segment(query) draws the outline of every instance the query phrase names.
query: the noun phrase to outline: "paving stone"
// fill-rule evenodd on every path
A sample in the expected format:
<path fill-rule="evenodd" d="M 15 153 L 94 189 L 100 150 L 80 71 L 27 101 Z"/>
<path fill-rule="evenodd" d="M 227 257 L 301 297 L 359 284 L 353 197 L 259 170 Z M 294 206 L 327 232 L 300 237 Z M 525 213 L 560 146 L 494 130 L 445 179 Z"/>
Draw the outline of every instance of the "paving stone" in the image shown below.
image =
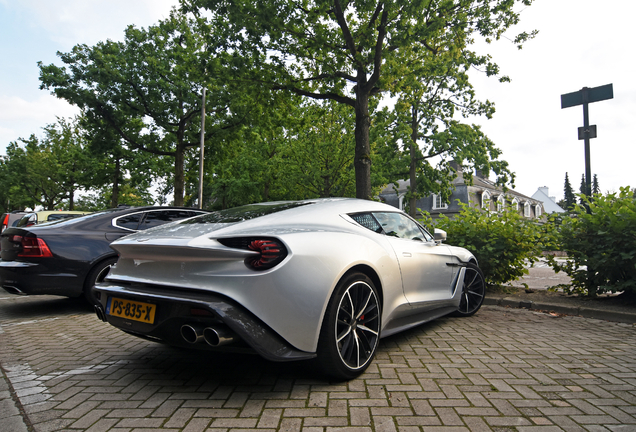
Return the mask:
<path fill-rule="evenodd" d="M 94 432 L 161 430 L 196 431 L 360 431 L 387 432 L 460 431 L 469 432 L 636 431 L 636 333 L 633 326 L 578 317 L 555 317 L 534 311 L 486 306 L 470 319 L 444 318 L 383 340 L 376 360 L 362 377 L 343 384 L 322 381 L 304 365 L 268 362 L 252 355 L 214 354 L 184 351 L 133 338 L 101 322 L 84 310 L 48 317 L 31 324 L 32 318 L 12 317 L 8 327 L 4 322 L 0 339 L 0 365 L 9 372 L 0 382 L 0 430 L 5 431 L 4 423 L 23 419 L 10 396 L 14 389 L 35 431 L 86 430 Z M 17 298 L 13 304 L 33 305 L 52 300 L 45 298 Z M 5 302 L 0 300 L 0 319 L 11 313 Z"/>

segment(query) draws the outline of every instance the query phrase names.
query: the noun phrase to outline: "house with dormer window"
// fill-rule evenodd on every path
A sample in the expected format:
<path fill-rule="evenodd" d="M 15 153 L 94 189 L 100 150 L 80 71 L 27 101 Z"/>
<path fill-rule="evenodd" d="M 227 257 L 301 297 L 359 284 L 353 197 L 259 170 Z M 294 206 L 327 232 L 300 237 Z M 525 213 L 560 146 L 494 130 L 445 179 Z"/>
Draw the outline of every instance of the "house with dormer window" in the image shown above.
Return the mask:
<path fill-rule="evenodd" d="M 430 213 L 434 219 L 442 214 L 451 217 L 461 212 L 461 207 L 457 202 L 466 203 L 475 208 L 479 207 L 492 212 L 501 212 L 508 208 L 512 208 L 525 218 L 539 220 L 545 220 L 545 213 L 542 201 L 532 198 L 510 189 L 504 190 L 478 171 L 472 177 L 472 184 L 465 183 L 462 168 L 456 165 L 457 176 L 453 182 L 454 190 L 449 200 L 445 202 L 440 195 L 433 194 L 417 200 L 417 208 Z M 409 186 L 409 180 L 402 180 L 386 187 L 380 194 L 379 199 L 404 211 L 407 202 L 404 198 Z"/>

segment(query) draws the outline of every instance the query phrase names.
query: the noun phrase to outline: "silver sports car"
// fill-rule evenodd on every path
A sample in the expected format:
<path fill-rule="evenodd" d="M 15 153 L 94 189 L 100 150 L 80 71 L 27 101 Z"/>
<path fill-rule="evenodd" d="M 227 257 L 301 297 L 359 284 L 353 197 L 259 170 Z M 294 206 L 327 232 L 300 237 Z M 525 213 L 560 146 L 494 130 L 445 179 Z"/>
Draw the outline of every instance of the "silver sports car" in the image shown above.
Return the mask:
<path fill-rule="evenodd" d="M 105 281 L 94 288 L 100 303 L 95 309 L 99 318 L 130 334 L 173 345 L 212 349 L 226 348 L 254 350 L 267 359 L 283 361 L 313 358 L 324 373 L 338 379 L 351 379 L 363 372 L 374 358 L 379 339 L 447 314 L 470 316 L 481 307 L 485 290 L 484 278 L 473 255 L 465 249 L 441 244 L 445 236 L 442 231 L 435 238 L 414 220 L 394 207 L 373 201 L 339 198 L 254 204 L 211 213 L 131 235 L 110 244 L 119 254 L 119 260 Z"/>

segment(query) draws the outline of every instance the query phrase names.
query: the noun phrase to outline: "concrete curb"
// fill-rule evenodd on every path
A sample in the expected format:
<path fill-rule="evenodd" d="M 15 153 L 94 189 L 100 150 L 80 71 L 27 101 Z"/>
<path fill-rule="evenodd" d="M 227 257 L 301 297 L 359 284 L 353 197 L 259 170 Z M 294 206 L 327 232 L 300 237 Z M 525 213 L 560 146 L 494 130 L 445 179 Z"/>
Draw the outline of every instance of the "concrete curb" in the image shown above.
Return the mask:
<path fill-rule="evenodd" d="M 491 297 L 484 298 L 484 305 L 492 305 L 515 308 L 523 308 L 533 310 L 553 312 L 563 314 L 623 323 L 636 324 L 636 311 L 632 313 L 590 308 L 588 307 L 570 306 L 561 304 L 542 302 L 536 302 L 525 300 L 520 300 L 514 297 Z"/>

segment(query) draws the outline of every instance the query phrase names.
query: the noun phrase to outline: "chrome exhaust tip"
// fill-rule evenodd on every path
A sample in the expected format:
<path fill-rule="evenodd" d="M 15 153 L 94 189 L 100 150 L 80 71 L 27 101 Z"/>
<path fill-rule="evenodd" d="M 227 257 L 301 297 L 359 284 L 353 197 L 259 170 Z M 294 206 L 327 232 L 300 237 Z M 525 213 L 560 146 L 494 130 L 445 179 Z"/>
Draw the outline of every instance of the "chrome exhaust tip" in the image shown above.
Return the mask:
<path fill-rule="evenodd" d="M 203 335 L 206 342 L 211 346 L 216 347 L 224 345 L 231 343 L 236 339 L 236 335 L 232 331 L 227 328 L 223 327 L 206 327 L 203 331 Z"/>
<path fill-rule="evenodd" d="M 94 308 L 94 310 L 98 318 L 99 319 L 104 322 L 107 322 L 107 319 L 104 311 L 100 305 L 95 305 Z"/>
<path fill-rule="evenodd" d="M 180 330 L 182 338 L 187 342 L 193 344 L 201 342 L 204 340 L 203 332 L 203 328 L 201 326 L 186 324 L 182 325 Z"/>

